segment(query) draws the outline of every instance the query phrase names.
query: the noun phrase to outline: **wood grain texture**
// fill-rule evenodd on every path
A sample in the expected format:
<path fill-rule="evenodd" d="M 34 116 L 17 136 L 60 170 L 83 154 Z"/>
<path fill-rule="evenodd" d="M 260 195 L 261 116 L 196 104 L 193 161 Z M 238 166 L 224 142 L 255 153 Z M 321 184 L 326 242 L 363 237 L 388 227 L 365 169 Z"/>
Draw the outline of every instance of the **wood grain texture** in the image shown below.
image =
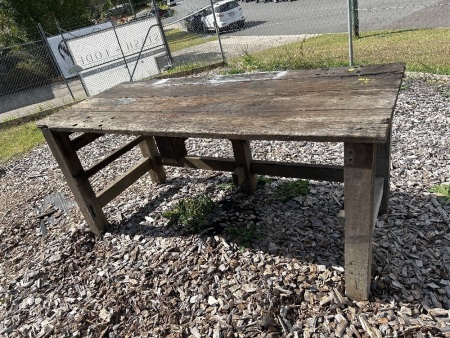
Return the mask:
<path fill-rule="evenodd" d="M 150 159 L 151 163 L 151 167 L 149 171 L 150 176 L 152 180 L 152 182 L 157 183 L 161 183 L 165 182 L 166 178 L 166 174 L 163 165 L 157 161 L 157 156 L 159 156 L 158 150 L 155 141 L 153 137 L 146 137 L 139 145 L 144 158 Z"/>
<path fill-rule="evenodd" d="M 90 184 L 89 180 L 75 178 L 84 172 L 82 165 L 72 145 L 67 133 L 60 133 L 51 131 L 47 129 L 43 129 L 42 131 L 49 146 L 62 171 L 80 209 L 91 231 L 97 235 L 101 234 L 106 230 L 108 223 L 101 206 Z"/>
<path fill-rule="evenodd" d="M 97 162 L 93 166 L 77 175 L 76 178 L 81 180 L 82 179 L 87 179 L 91 177 L 110 164 L 114 161 L 128 152 L 145 139 L 145 136 L 139 136 L 132 141 L 114 151 L 105 158 Z"/>
<path fill-rule="evenodd" d="M 250 170 L 251 174 L 262 175 L 319 180 L 338 182 L 344 182 L 344 171 L 343 166 L 315 164 L 304 163 L 284 162 L 257 160 L 252 160 L 250 164 Z M 187 156 L 181 161 L 175 164 L 162 158 L 158 155 L 155 160 L 161 164 L 187 168 L 209 170 L 233 172 L 237 169 L 234 158 L 207 157 L 195 156 Z M 238 176 L 243 175 L 237 172 Z"/>
<path fill-rule="evenodd" d="M 251 194 L 255 191 L 257 186 L 256 175 L 252 173 L 250 168 L 252 160 L 251 148 L 249 140 L 231 140 L 235 161 L 237 168 L 241 167 L 240 171 L 241 171 L 240 178 L 236 176 L 237 174 L 233 178 L 234 182 L 239 183 L 240 188 L 246 193 Z M 244 173 L 241 173 L 243 169 Z M 244 177 L 242 180 L 242 175 Z"/>
<path fill-rule="evenodd" d="M 71 140 L 72 146 L 72 148 L 76 151 L 82 148 L 96 140 L 98 138 L 102 136 L 102 134 L 85 133 Z"/>
<path fill-rule="evenodd" d="M 155 139 L 160 155 L 165 159 L 171 162 L 177 163 L 183 159 L 187 155 L 187 151 L 185 145 L 185 138 L 163 137 L 155 137 Z"/>
<path fill-rule="evenodd" d="M 115 180 L 111 183 L 104 189 L 96 195 L 98 199 L 101 206 L 103 207 L 111 201 L 151 169 L 151 160 L 148 158 L 144 158 L 130 169 L 123 175 Z"/>
<path fill-rule="evenodd" d="M 258 73 L 209 78 L 169 79 L 124 83 L 80 103 L 39 123 L 39 127 L 47 127 L 53 130 L 129 134 L 187 138 L 194 137 L 259 140 L 297 140 L 382 143 L 386 141 L 404 69 L 404 64 L 389 64 L 364 67 Z"/>
<path fill-rule="evenodd" d="M 345 208 L 345 264 L 346 294 L 351 298 L 355 300 L 367 300 L 369 295 L 370 287 L 372 252 L 372 234 L 374 222 L 375 178 L 375 171 L 376 145 L 372 144 L 360 144 L 344 143 L 344 186 Z"/>
<path fill-rule="evenodd" d="M 377 144 L 377 151 L 376 172 L 376 176 L 384 179 L 383 192 L 379 210 L 380 213 L 387 213 L 389 206 L 390 184 L 390 178 L 391 156 L 391 135 L 392 125 L 391 128 L 388 130 L 386 142 L 382 144 Z"/>

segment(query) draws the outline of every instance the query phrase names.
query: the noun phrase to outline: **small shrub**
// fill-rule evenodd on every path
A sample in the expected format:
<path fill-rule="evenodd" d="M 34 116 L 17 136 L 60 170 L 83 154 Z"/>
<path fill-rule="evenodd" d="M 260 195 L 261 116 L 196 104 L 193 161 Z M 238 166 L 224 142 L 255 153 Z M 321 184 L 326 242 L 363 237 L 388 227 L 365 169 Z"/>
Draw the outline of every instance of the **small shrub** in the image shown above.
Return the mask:
<path fill-rule="evenodd" d="M 440 184 L 442 185 L 437 185 L 432 187 L 429 191 L 436 193 L 437 197 L 437 199 L 442 205 L 446 206 L 450 205 L 450 184 Z"/>
<path fill-rule="evenodd" d="M 241 64 L 242 62 L 242 67 L 245 71 L 250 72 L 261 69 L 261 62 L 252 55 L 247 52 L 246 51 L 242 57 Z"/>
<path fill-rule="evenodd" d="M 284 202 L 286 202 L 290 200 L 295 197 L 302 195 L 307 195 L 309 191 L 308 184 L 308 182 L 303 180 L 298 180 L 294 181 L 287 181 L 280 184 L 276 189 L 276 193 L 280 199 Z"/>
<path fill-rule="evenodd" d="M 162 214 L 164 217 L 169 218 L 169 225 L 178 225 L 184 228 L 188 233 L 198 233 L 205 229 L 208 225 L 208 222 L 206 218 L 207 214 L 214 208 L 214 203 L 207 195 L 203 195 L 193 198 L 181 199 L 175 208 Z"/>
<path fill-rule="evenodd" d="M 262 187 L 267 184 L 270 184 L 272 181 L 273 180 L 267 177 L 258 175 L 256 178 L 257 180 L 257 187 Z"/>
<path fill-rule="evenodd" d="M 445 98 L 450 98 L 450 88 L 439 88 L 438 91 L 441 96 Z"/>
<path fill-rule="evenodd" d="M 408 83 L 402 82 L 401 84 L 400 91 L 405 91 L 410 89 L 411 87 L 412 86 Z"/>
<path fill-rule="evenodd" d="M 232 181 L 230 180 L 223 182 L 219 184 L 218 185 L 219 188 L 226 191 L 230 191 L 234 189 L 235 187 Z"/>

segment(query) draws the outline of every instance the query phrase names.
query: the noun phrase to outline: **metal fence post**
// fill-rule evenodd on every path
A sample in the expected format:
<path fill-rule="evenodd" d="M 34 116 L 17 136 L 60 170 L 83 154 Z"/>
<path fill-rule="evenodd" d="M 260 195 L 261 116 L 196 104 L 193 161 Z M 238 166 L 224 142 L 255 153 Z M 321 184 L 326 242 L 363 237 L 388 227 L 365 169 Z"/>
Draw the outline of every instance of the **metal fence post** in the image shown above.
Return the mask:
<path fill-rule="evenodd" d="M 219 46 L 222 58 L 222 62 L 225 63 L 226 61 L 221 41 L 220 35 L 220 31 L 218 26 L 217 23 L 214 7 L 213 0 L 210 0 L 210 3 L 214 20 L 215 28 L 216 28 L 216 32 L 219 44 Z"/>
<path fill-rule="evenodd" d="M 156 0 L 152 0 L 152 4 L 155 11 L 155 16 L 157 20 L 157 22 L 161 30 L 163 39 L 163 42 L 165 46 L 169 61 L 169 66 L 172 66 L 173 64 L 173 60 L 169 46 L 167 40 L 166 36 L 164 32 L 164 28 L 162 24 L 161 19 L 159 15 L 159 9 L 157 5 Z"/>
<path fill-rule="evenodd" d="M 349 52 L 349 66 L 353 66 L 353 48 L 352 29 L 352 0 L 348 0 L 348 32 Z"/>
<path fill-rule="evenodd" d="M 64 33 L 60 26 L 58 22 L 56 22 L 56 25 L 59 33 L 60 33 L 62 41 L 63 41 L 67 49 L 69 50 L 66 38 L 65 39 Z M 86 86 L 78 69 L 77 70 L 77 74 L 80 80 L 80 82 L 85 93 L 88 97 L 90 96 L 89 91 L 88 91 Z M 69 55 L 71 59 L 73 64 L 75 65 L 75 63 L 74 61 L 71 53 L 69 53 Z"/>
<path fill-rule="evenodd" d="M 115 28 L 115 22 L 113 22 L 113 31 L 115 35 L 120 51 L 122 55 L 122 57 L 124 61 L 124 63 L 130 77 L 130 82 L 133 81 L 133 76 L 130 71 L 126 57 L 121 44 L 120 41 L 119 37 Z"/>
<path fill-rule="evenodd" d="M 352 24 L 353 32 L 353 36 L 359 38 L 359 21 L 358 4 L 358 0 L 352 0 L 352 20 L 353 20 Z"/>
<path fill-rule="evenodd" d="M 44 31 L 40 23 L 38 23 L 37 26 L 38 31 L 41 38 L 46 47 L 47 51 L 49 54 L 51 59 L 54 66 L 58 70 L 59 74 L 64 80 L 66 86 L 74 102 L 76 100 L 70 87 L 56 59 L 46 38 L 45 32 Z"/>

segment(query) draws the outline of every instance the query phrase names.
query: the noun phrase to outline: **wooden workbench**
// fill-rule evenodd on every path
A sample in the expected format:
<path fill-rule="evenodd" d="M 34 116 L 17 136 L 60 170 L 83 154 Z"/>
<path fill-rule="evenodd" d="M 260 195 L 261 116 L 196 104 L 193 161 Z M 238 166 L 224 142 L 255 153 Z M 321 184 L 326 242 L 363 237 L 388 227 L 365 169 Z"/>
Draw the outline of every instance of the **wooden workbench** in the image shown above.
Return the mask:
<path fill-rule="evenodd" d="M 163 165 L 170 165 L 232 172 L 233 179 L 245 192 L 252 193 L 256 188 L 255 174 L 345 182 L 345 264 L 346 292 L 352 299 L 363 300 L 368 298 L 370 286 L 372 250 L 372 233 L 378 212 L 388 212 L 390 164 L 390 139 L 393 113 L 404 71 L 403 63 L 360 67 L 260 73 L 202 78 L 163 79 L 148 81 L 123 83 L 38 123 L 60 167 L 91 230 L 97 234 L 104 232 L 108 224 L 102 208 L 145 173 L 149 172 L 154 182 L 163 182 L 166 177 Z M 252 160 L 250 140 L 344 142 L 344 166 L 319 165 Z M 134 140 L 89 168 L 83 168 L 76 152 L 102 135 L 108 133 L 137 135 Z M 88 178 L 137 145 L 142 149 L 143 159 L 102 191 L 94 192 Z M 188 137 L 224 139 L 231 140 L 234 158 L 200 157 L 187 153 L 184 142 Z M 76 137 L 69 136 L 75 132 L 82 132 Z"/>

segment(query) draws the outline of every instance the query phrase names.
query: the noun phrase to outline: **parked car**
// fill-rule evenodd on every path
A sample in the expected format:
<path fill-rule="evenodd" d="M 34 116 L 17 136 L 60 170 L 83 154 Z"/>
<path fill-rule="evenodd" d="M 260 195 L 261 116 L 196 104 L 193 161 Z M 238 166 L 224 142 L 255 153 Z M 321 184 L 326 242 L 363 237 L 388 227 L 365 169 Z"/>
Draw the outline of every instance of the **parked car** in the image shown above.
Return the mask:
<path fill-rule="evenodd" d="M 245 22 L 245 17 L 243 13 L 242 9 L 239 4 L 236 0 L 225 0 L 214 3 L 214 9 L 218 28 L 221 29 L 227 27 L 233 27 L 242 28 Z M 207 7 L 202 13 L 202 20 L 205 30 L 215 30 L 215 23 L 213 13 L 211 7 Z"/>
<path fill-rule="evenodd" d="M 169 17 L 169 11 L 165 9 L 158 8 L 158 13 L 160 18 L 164 18 Z M 155 10 L 153 7 L 150 12 L 153 14 L 155 14 Z"/>
<path fill-rule="evenodd" d="M 185 27 L 188 32 L 193 32 L 200 33 L 205 32 L 205 29 L 202 20 L 203 15 L 200 11 L 200 13 L 196 13 L 190 16 L 185 19 Z"/>
<path fill-rule="evenodd" d="M 155 16 L 154 14 L 149 11 L 151 10 L 146 10 L 136 13 L 135 18 L 138 19 L 150 17 L 154 17 Z"/>

